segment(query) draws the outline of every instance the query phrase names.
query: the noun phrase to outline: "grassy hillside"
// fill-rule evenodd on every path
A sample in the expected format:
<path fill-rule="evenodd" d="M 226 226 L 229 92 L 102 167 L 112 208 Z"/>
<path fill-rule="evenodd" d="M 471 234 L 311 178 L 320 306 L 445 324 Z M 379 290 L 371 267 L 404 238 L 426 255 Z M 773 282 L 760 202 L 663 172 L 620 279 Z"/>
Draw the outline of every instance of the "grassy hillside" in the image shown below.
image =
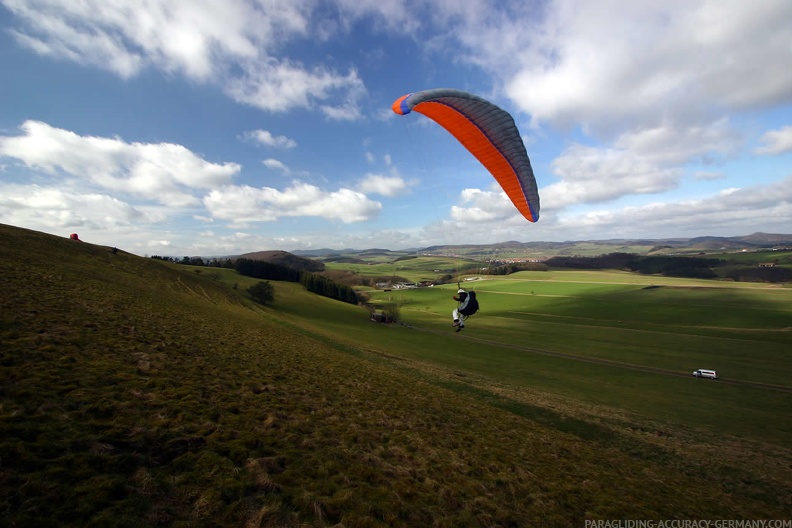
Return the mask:
<path fill-rule="evenodd" d="M 417 333 L 367 322 L 364 310 L 308 294 L 295 284 L 276 284 L 276 300 L 271 307 L 256 307 L 239 295 L 249 279 L 225 277 L 229 270 L 209 274 L 92 245 L 0 225 L 0 509 L 4 524 L 22 526 L 532 526 L 580 526 L 584 519 L 643 518 L 788 518 L 792 512 L 791 455 L 785 447 L 650 419 L 588 403 L 548 388 L 532 391 L 487 375 L 470 362 L 459 367 L 409 357 L 413 346 L 400 337 Z M 429 341 L 447 350 L 464 341 L 453 335 L 423 332 Z"/>

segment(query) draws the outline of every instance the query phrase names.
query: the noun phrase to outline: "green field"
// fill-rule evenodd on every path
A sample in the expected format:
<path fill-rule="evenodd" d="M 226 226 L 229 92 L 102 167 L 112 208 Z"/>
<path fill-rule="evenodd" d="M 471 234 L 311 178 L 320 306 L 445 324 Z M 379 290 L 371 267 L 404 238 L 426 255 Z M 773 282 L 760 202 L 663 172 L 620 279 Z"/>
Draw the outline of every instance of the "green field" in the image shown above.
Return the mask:
<path fill-rule="evenodd" d="M 754 252 L 752 251 L 744 252 L 717 253 L 706 256 L 713 258 L 717 258 L 730 261 L 735 264 L 746 265 L 758 265 L 759 263 L 772 262 L 780 266 L 792 267 L 792 251 L 783 250 L 777 251 L 768 251 Z"/>
<path fill-rule="evenodd" d="M 365 308 L 316 297 L 294 283 L 275 283 L 275 300 L 268 306 L 255 305 L 243 292 L 256 281 L 227 270 L 181 266 L 0 225 L 0 510 L 8 526 L 509 526 L 580 526 L 588 519 L 780 519 L 792 516 L 792 402 L 789 353 L 792 289 L 764 285 L 671 279 L 614 272 L 529 272 L 474 283 L 483 308 L 460 334 L 450 327 L 455 286 L 369 293 L 376 303 L 399 303 L 401 324 L 372 323 Z M 717 368 L 723 380 L 696 380 L 689 374 L 694 368 Z"/>
<path fill-rule="evenodd" d="M 351 311 L 348 322 L 300 308 L 314 324 L 388 353 L 473 372 L 519 387 L 548 391 L 600 405 L 611 406 L 646 416 L 787 445 L 792 441 L 792 290 L 764 285 L 653 277 L 614 272 L 523 272 L 502 280 L 476 281 L 475 286 L 482 308 L 459 336 L 450 327 L 455 286 L 371 293 L 373 302 L 398 303 L 405 326 L 359 325 L 357 312 Z M 692 378 L 691 372 L 699 368 L 717 369 L 723 380 L 713 383 Z"/>
<path fill-rule="evenodd" d="M 444 275 L 451 275 L 456 276 L 458 268 L 470 265 L 480 265 L 479 261 L 448 257 L 418 257 L 401 260 L 391 259 L 373 259 L 369 261 L 360 263 L 338 262 L 325 262 L 327 270 L 348 270 L 366 277 L 377 277 L 400 276 L 405 278 L 412 282 L 429 281 L 436 280 Z"/>

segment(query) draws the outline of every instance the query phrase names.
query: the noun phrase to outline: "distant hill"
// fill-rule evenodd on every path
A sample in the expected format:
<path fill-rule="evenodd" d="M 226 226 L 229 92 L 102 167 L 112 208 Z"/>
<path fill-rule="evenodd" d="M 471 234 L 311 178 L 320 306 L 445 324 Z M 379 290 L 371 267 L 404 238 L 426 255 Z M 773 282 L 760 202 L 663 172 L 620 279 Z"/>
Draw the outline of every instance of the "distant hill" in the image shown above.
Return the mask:
<path fill-rule="evenodd" d="M 392 253 L 392 251 L 388 249 L 374 248 L 370 248 L 372 249 L 367 249 L 360 252 L 361 255 L 373 256 L 380 255 L 387 255 Z"/>
<path fill-rule="evenodd" d="M 298 256 L 305 257 L 328 257 L 335 256 L 346 253 L 354 253 L 358 251 L 354 249 L 341 249 L 341 250 L 325 248 L 309 250 L 294 250 L 292 253 Z"/>
<path fill-rule="evenodd" d="M 615 252 L 631 252 L 641 254 L 647 254 L 661 252 L 707 252 L 730 251 L 746 249 L 770 249 L 782 247 L 792 247 L 792 234 L 755 233 L 750 235 L 729 237 L 707 236 L 688 238 L 634 239 L 608 239 L 565 241 L 542 241 L 522 242 L 512 241 L 483 244 L 436 245 L 418 249 L 403 250 L 402 253 L 414 253 L 434 255 L 447 254 L 454 254 L 466 256 L 487 256 L 510 252 L 523 253 L 539 253 L 545 256 L 564 255 L 589 255 L 593 256 Z M 344 250 L 343 254 L 347 256 L 361 256 L 374 251 L 386 254 L 389 250 L 379 249 L 375 250 Z"/>
<path fill-rule="evenodd" d="M 323 263 L 313 259 L 301 257 L 286 251 L 275 250 L 273 251 L 261 251 L 243 254 L 235 258 L 243 258 L 253 260 L 259 260 L 301 271 L 314 272 L 324 271 L 325 267 Z"/>
<path fill-rule="evenodd" d="M 655 241 L 659 245 L 664 245 L 672 249 L 692 251 L 696 250 L 713 252 L 724 251 L 737 251 L 745 249 L 771 249 L 779 247 L 792 247 L 792 235 L 781 234 L 755 233 L 747 236 L 721 237 L 717 236 L 705 236 L 682 239 L 660 239 Z"/>
<path fill-rule="evenodd" d="M 688 238 L 632 239 L 606 239 L 563 241 L 535 241 L 527 242 L 509 241 L 486 244 L 435 245 L 421 248 L 407 248 L 396 250 L 382 248 L 354 249 L 349 248 L 336 250 L 327 248 L 311 250 L 296 250 L 288 254 L 293 257 L 330 262 L 352 262 L 357 258 L 386 257 L 398 258 L 407 255 L 444 255 L 451 254 L 474 257 L 487 257 L 504 253 L 539 253 L 546 257 L 558 255 L 586 255 L 593 256 L 617 252 L 628 252 L 642 254 L 715 252 L 724 251 L 735 251 L 745 249 L 770 249 L 780 247 L 792 247 L 792 234 L 774 234 L 757 232 L 750 235 L 729 237 L 705 236 Z M 289 259 L 280 255 L 286 251 L 262 251 L 241 256 L 246 258 L 269 259 Z M 249 255 L 260 255 L 255 258 Z"/>
<path fill-rule="evenodd" d="M 744 242 L 756 245 L 783 245 L 792 246 L 792 235 L 786 234 L 774 234 L 757 232 L 750 235 L 742 237 L 736 237 L 742 239 Z"/>

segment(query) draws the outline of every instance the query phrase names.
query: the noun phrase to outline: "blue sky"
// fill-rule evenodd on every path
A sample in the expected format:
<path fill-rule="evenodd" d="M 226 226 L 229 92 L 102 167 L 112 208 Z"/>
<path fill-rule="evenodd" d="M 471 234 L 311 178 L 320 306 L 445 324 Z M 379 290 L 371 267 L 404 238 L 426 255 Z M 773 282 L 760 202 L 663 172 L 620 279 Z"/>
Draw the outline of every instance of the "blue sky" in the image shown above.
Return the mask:
<path fill-rule="evenodd" d="M 252 0 L 0 0 L 0 222 L 66 236 L 75 231 L 85 241 L 116 246 L 140 255 L 227 255 L 267 249 L 372 248 L 402 249 L 444 244 L 749 234 L 755 231 L 792 233 L 792 3 L 787 0 L 574 1 Z M 405 93 L 439 87 L 461 88 L 486 98 L 512 113 L 523 137 L 537 178 L 542 206 L 540 221 L 530 224 L 511 205 L 483 167 L 447 133 L 422 115 L 397 116 L 389 109 L 394 100 Z"/>

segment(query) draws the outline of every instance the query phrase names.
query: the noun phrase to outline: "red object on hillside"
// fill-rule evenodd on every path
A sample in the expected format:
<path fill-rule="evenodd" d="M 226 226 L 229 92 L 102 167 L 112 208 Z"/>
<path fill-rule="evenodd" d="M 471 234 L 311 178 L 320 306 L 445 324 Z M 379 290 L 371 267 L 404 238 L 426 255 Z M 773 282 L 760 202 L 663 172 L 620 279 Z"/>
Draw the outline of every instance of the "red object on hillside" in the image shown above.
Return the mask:
<path fill-rule="evenodd" d="M 75 240 L 79 240 L 78 234 L 74 233 L 73 232 L 70 236 L 70 239 Z"/>

